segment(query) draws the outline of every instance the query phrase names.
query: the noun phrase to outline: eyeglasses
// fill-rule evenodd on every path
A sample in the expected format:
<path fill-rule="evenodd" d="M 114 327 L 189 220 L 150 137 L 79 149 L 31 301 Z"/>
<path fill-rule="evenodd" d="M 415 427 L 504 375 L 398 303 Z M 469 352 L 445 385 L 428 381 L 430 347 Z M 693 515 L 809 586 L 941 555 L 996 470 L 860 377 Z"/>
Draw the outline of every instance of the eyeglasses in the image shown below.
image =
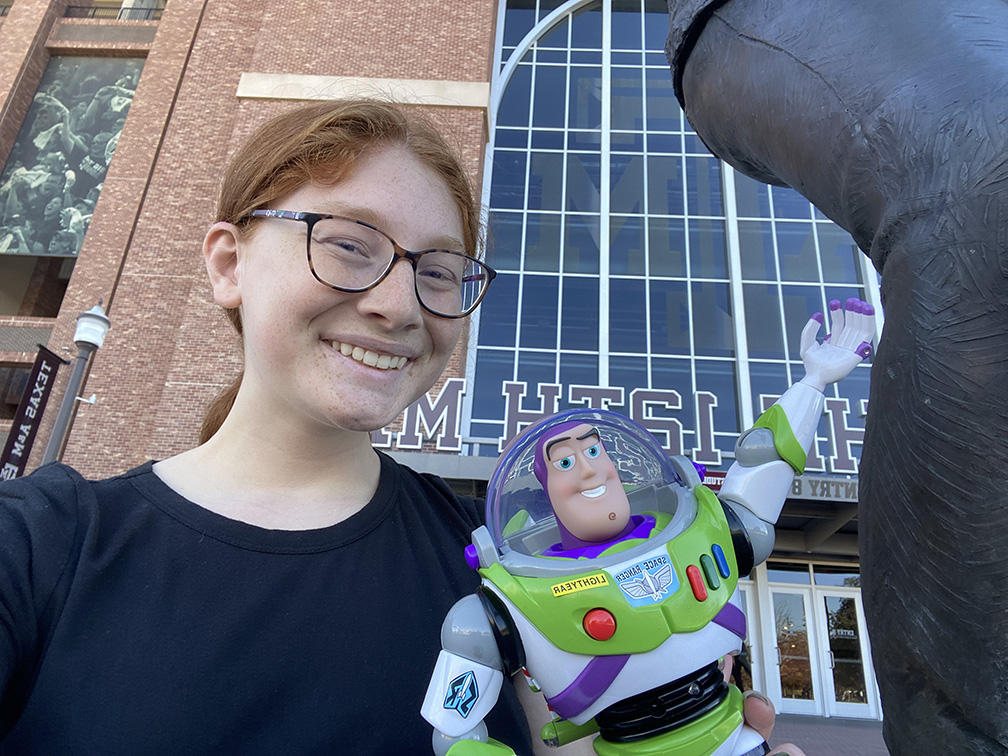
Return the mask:
<path fill-rule="evenodd" d="M 362 221 L 319 213 L 264 209 L 251 211 L 250 216 L 303 222 L 307 225 L 306 248 L 310 271 L 319 282 L 333 289 L 350 293 L 360 293 L 374 288 L 388 276 L 397 261 L 407 259 L 414 269 L 415 292 L 419 303 L 428 312 L 444 318 L 462 318 L 472 313 L 480 303 L 497 272 L 473 257 L 460 252 L 432 249 L 415 252 L 404 249 L 384 232 Z"/>

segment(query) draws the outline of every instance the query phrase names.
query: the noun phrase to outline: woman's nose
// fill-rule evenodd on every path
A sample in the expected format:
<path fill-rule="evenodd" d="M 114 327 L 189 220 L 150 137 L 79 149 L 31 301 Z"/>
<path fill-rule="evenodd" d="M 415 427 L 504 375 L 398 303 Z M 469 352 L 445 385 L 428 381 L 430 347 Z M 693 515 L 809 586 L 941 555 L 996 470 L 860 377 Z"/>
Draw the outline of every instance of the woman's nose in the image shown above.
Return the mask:
<path fill-rule="evenodd" d="M 402 326 L 422 322 L 422 310 L 416 295 L 415 274 L 409 261 L 398 256 L 387 276 L 374 288 L 362 293 L 362 304 L 366 310 L 384 318 L 397 326 Z"/>

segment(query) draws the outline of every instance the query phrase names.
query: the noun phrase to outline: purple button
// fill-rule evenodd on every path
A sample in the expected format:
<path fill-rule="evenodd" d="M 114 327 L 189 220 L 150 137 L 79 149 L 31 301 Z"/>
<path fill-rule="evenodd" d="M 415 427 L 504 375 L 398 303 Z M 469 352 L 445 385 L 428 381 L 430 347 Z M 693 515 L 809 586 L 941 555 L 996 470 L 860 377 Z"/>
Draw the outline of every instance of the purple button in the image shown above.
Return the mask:
<path fill-rule="evenodd" d="M 475 545 L 470 544 L 464 549 L 464 554 L 467 565 L 474 570 L 478 570 L 480 566 L 478 556 Z"/>

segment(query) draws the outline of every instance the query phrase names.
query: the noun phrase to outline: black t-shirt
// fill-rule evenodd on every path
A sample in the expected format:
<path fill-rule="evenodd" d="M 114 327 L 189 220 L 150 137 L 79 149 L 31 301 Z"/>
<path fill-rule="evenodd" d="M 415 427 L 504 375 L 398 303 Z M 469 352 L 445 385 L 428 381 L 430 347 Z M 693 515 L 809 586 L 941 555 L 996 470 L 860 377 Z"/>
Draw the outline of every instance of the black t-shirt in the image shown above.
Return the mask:
<path fill-rule="evenodd" d="M 0 484 L 0 733 L 10 730 L 0 746 L 0 754 L 430 754 L 431 728 L 418 713 L 440 646 L 440 626 L 450 605 L 477 586 L 479 577 L 467 568 L 461 551 L 482 519 L 477 501 L 456 496 L 440 478 L 418 474 L 382 455 L 379 489 L 365 509 L 333 527 L 308 531 L 268 530 L 225 518 L 184 499 L 154 476 L 150 463 L 116 478 L 92 482 L 63 465 L 49 465 L 24 478 Z M 531 753 L 527 724 L 509 684 L 488 723 L 492 735 L 525 753 Z"/>

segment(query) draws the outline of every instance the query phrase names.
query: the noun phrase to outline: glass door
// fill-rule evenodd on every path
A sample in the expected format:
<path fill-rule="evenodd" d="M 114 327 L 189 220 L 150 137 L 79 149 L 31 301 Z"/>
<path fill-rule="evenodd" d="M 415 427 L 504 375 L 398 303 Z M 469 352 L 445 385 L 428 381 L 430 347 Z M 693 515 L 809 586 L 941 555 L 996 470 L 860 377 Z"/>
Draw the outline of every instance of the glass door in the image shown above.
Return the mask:
<path fill-rule="evenodd" d="M 810 621 L 812 605 L 812 588 L 790 587 L 786 588 L 772 587 L 771 593 L 774 623 L 776 630 L 776 674 L 770 673 L 768 683 L 779 696 L 781 712 L 815 715 L 824 715 L 820 690 L 818 657 L 814 627 Z M 769 659 L 768 666 L 773 671 L 773 659 Z"/>
<path fill-rule="evenodd" d="M 816 589 L 818 634 L 823 640 L 823 668 L 825 700 L 827 715 L 866 718 L 878 718 L 878 706 L 871 666 L 861 597 L 858 591 L 835 591 Z"/>

